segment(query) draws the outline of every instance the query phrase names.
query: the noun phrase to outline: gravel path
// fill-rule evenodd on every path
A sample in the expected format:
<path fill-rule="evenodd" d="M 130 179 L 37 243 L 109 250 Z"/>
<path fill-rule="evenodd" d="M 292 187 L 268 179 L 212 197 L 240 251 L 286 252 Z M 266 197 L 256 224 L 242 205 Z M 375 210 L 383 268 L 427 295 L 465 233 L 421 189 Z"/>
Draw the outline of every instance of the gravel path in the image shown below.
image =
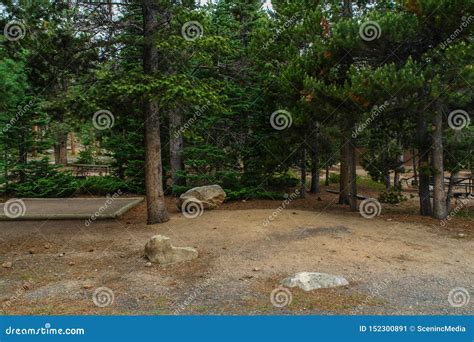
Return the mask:
<path fill-rule="evenodd" d="M 89 226 L 80 221 L 0 222 L 0 263 L 11 262 L 13 267 L 0 268 L 0 301 L 6 314 L 272 314 L 473 314 L 474 298 L 469 301 L 467 296 L 474 296 L 474 242 L 469 238 L 453 238 L 422 224 L 395 222 L 383 218 L 367 219 L 351 213 L 337 214 L 287 209 L 282 211 L 268 224 L 263 223 L 275 210 L 255 209 L 251 210 L 224 210 L 208 211 L 196 219 L 188 219 L 177 213 L 172 214 L 171 221 L 161 225 L 145 226 L 142 216 L 127 214 L 123 219 L 98 221 Z M 300 271 L 323 272 L 347 277 L 351 285 L 342 288 L 317 290 L 309 293 L 291 288 L 292 303 L 279 309 L 271 304 L 270 295 L 282 278 Z M 148 238 L 156 234 L 170 236 L 175 246 L 194 246 L 200 251 L 200 257 L 192 262 L 166 267 L 150 265 L 142 258 L 143 248 Z M 94 291 L 104 286 L 113 292 L 113 304 L 102 307 L 93 304 Z M 454 289 L 451 302 L 465 304 L 460 307 L 451 306 L 447 296 Z"/>

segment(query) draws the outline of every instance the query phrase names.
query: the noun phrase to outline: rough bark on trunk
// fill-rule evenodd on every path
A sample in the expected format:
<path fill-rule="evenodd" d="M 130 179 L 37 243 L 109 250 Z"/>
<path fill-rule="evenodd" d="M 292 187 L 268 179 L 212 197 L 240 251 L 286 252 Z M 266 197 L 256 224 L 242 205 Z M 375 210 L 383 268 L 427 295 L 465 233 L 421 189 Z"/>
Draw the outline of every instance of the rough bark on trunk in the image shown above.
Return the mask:
<path fill-rule="evenodd" d="M 412 183 L 416 186 L 418 186 L 418 176 L 417 167 L 416 154 L 416 150 L 414 147 L 412 151 L 413 165 L 414 179 L 414 183 Z"/>
<path fill-rule="evenodd" d="M 71 154 L 71 155 L 75 156 L 77 153 L 76 146 L 75 135 L 72 131 L 69 135 L 70 137 Z"/>
<path fill-rule="evenodd" d="M 183 137 L 179 130 L 179 129 L 183 123 L 183 113 L 179 110 L 174 110 L 170 112 L 170 162 L 173 185 L 180 186 L 186 185 L 186 179 L 179 175 L 184 169 L 184 164 L 182 156 L 184 145 Z"/>
<path fill-rule="evenodd" d="M 67 133 L 65 133 L 60 132 L 57 136 L 57 140 L 54 146 L 55 164 L 63 165 L 67 165 Z"/>
<path fill-rule="evenodd" d="M 357 177 L 356 170 L 357 172 L 356 166 L 357 162 L 356 157 L 357 159 L 356 152 L 356 139 L 351 136 L 349 146 L 349 159 L 350 163 L 349 167 L 350 171 L 349 175 L 350 197 L 350 205 L 351 211 L 358 211 L 357 204 Z"/>
<path fill-rule="evenodd" d="M 350 163 L 349 156 L 350 152 L 349 151 L 349 142 L 344 135 L 341 146 L 340 176 L 339 193 L 339 199 L 338 204 L 349 204 L 349 161 Z"/>
<path fill-rule="evenodd" d="M 420 209 L 420 215 L 425 216 L 432 216 L 432 209 L 430 197 L 430 190 L 429 188 L 430 184 L 429 163 L 430 141 L 429 136 L 426 129 L 426 121 L 422 114 L 418 116 L 417 125 L 417 135 L 418 141 L 419 161 L 418 159 L 419 167 L 419 187 Z"/>
<path fill-rule="evenodd" d="M 329 184 L 330 169 L 329 165 L 326 165 L 325 178 L 325 185 L 328 186 L 329 186 L 330 182 Z"/>
<path fill-rule="evenodd" d="M 311 183 L 310 192 L 316 194 L 320 192 L 320 184 L 319 175 L 320 171 L 319 164 L 318 141 L 318 137 L 317 135 L 312 143 L 311 150 Z"/>
<path fill-rule="evenodd" d="M 446 196 L 444 182 L 444 164 L 443 153 L 442 130 L 442 109 L 438 106 L 437 110 L 433 119 L 433 131 L 432 136 L 433 140 L 432 153 L 432 165 L 434 173 L 433 178 L 433 217 L 437 219 L 444 219 L 447 215 L 446 200 Z"/>
<path fill-rule="evenodd" d="M 311 185 L 310 192 L 316 194 L 320 192 L 319 171 L 319 167 L 315 166 L 313 161 L 311 173 Z"/>
<path fill-rule="evenodd" d="M 304 148 L 302 148 L 301 153 L 301 166 L 300 164 L 301 170 L 300 189 L 300 198 L 305 198 L 306 196 L 306 149 Z"/>
<path fill-rule="evenodd" d="M 169 220 L 165 204 L 164 197 L 162 177 L 162 169 L 160 131 L 159 111 L 157 102 L 153 100 L 145 100 L 144 108 L 145 126 L 145 175 L 147 206 L 147 223 L 152 224 L 165 222 Z M 154 0 L 143 0 L 142 2 L 144 33 L 144 45 L 143 66 L 145 75 L 152 75 L 157 72 L 158 60 L 158 52 L 153 42 L 153 35 L 158 31 L 158 21 L 157 19 L 158 11 Z"/>
<path fill-rule="evenodd" d="M 393 184 L 395 188 L 401 187 L 400 186 L 400 173 L 397 169 L 394 174 L 394 182 Z M 399 161 L 398 159 L 399 164 L 399 168 L 402 168 L 404 164 L 404 157 L 403 152 L 399 157 Z"/>

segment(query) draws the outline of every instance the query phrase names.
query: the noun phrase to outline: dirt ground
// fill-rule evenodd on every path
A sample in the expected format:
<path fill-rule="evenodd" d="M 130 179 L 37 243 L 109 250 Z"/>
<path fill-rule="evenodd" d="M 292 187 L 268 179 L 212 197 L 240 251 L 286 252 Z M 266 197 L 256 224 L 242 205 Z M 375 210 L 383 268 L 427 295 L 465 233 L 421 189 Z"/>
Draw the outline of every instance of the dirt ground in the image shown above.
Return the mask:
<path fill-rule="evenodd" d="M 474 295 L 474 236 L 473 221 L 459 216 L 443 226 L 436 220 L 419 217 L 409 201 L 397 206 L 383 206 L 381 216 L 369 220 L 335 204 L 337 196 L 324 191 L 318 196 L 310 195 L 304 200 L 296 200 L 280 212 L 281 201 L 244 201 L 227 203 L 217 210 L 204 212 L 202 216 L 190 220 L 177 211 L 173 199 L 167 199 L 172 219 L 165 224 L 146 226 L 145 221 L 145 203 L 140 205 L 119 219 L 98 221 L 86 227 L 83 220 L 0 222 L 0 263 L 10 267 L 0 267 L 0 308 L 4 314 L 183 314 L 469 314 L 473 314 L 474 298 L 463 307 L 453 307 L 448 300 L 449 291 L 460 287 Z M 270 300 L 271 293 L 283 278 L 299 271 L 325 272 L 347 277 L 350 286 L 307 292 L 291 289 L 291 303 L 281 308 L 275 307 Z M 192 246 L 198 249 L 200 256 L 196 260 L 171 266 L 149 265 L 142 255 L 146 241 L 155 234 L 170 236 L 175 246 Z M 107 306 L 102 307 L 93 303 L 94 293 L 104 287 L 109 288 Z M 274 212 L 278 212 L 268 225 L 263 224 Z"/>

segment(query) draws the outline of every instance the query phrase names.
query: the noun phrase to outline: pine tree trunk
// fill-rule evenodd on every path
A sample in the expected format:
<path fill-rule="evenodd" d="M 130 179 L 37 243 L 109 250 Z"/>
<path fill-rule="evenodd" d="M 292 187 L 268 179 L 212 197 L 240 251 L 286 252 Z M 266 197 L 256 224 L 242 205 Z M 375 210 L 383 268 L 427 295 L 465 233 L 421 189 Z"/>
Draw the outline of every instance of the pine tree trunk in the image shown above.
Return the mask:
<path fill-rule="evenodd" d="M 320 193 L 320 189 L 319 172 L 320 171 L 318 167 L 316 166 L 314 162 L 312 163 L 311 178 L 311 185 L 310 192 L 316 194 Z"/>
<path fill-rule="evenodd" d="M 344 134 L 341 146 L 340 176 L 339 193 L 339 199 L 338 204 L 349 204 L 349 161 L 350 163 L 349 157 L 350 153 L 349 148 L 349 141 Z"/>
<path fill-rule="evenodd" d="M 303 147 L 301 151 L 301 166 L 300 164 L 301 170 L 300 189 L 300 198 L 305 198 L 306 196 L 306 149 Z"/>
<path fill-rule="evenodd" d="M 416 150 L 414 147 L 412 151 L 413 164 L 414 180 L 414 185 L 417 186 L 418 186 L 418 174 L 417 169 L 416 154 Z"/>
<path fill-rule="evenodd" d="M 329 165 L 326 165 L 325 176 L 325 185 L 328 186 L 329 186 L 330 169 Z"/>
<path fill-rule="evenodd" d="M 75 135 L 72 131 L 70 134 L 70 141 L 71 151 L 71 155 L 75 156 L 77 154 L 75 138 Z"/>
<path fill-rule="evenodd" d="M 181 186 L 186 185 L 186 179 L 179 175 L 184 169 L 184 164 L 182 156 L 184 145 L 183 137 L 179 130 L 179 129 L 183 123 L 183 116 L 181 110 L 172 110 L 169 115 L 170 115 L 170 162 L 173 185 L 177 186 Z"/>
<path fill-rule="evenodd" d="M 430 141 L 429 136 L 426 129 L 426 121 L 422 114 L 420 114 L 417 121 L 417 133 L 418 141 L 419 161 L 418 159 L 419 167 L 419 187 L 420 209 L 420 215 L 425 216 L 432 216 L 432 209 L 430 197 L 430 176 L 428 171 L 429 165 Z"/>
<path fill-rule="evenodd" d="M 349 159 L 350 163 L 349 167 L 350 171 L 349 177 L 350 193 L 350 205 L 351 211 L 358 211 L 357 204 L 357 175 L 356 171 L 357 171 L 356 167 L 357 163 L 356 148 L 356 140 L 351 135 L 349 146 Z"/>
<path fill-rule="evenodd" d="M 160 138 L 160 126 L 159 111 L 157 102 L 153 100 L 145 100 L 144 108 L 145 126 L 145 175 L 147 206 L 147 223 L 152 224 L 165 222 L 169 220 L 168 214 L 166 208 L 164 198 L 162 175 L 161 145 Z M 158 53 L 153 41 L 153 35 L 157 32 L 158 26 L 157 16 L 158 12 L 154 0 L 143 0 L 142 5 L 144 25 L 144 50 L 143 61 L 144 73 L 151 76 L 157 72 L 158 62 Z"/>
<path fill-rule="evenodd" d="M 57 136 L 57 140 L 54 146 L 55 164 L 62 165 L 67 165 L 68 161 L 67 160 L 67 133 L 65 133 L 60 132 Z"/>
<path fill-rule="evenodd" d="M 434 172 L 433 179 L 433 217 L 437 219 L 443 219 L 447 217 L 446 196 L 444 182 L 444 166 L 443 153 L 442 130 L 442 110 L 439 105 L 433 119 L 433 131 L 432 164 Z"/>
<path fill-rule="evenodd" d="M 316 194 L 320 192 L 320 180 L 319 175 L 320 171 L 319 166 L 318 140 L 318 136 L 317 135 L 312 143 L 311 150 L 311 185 L 310 192 Z"/>

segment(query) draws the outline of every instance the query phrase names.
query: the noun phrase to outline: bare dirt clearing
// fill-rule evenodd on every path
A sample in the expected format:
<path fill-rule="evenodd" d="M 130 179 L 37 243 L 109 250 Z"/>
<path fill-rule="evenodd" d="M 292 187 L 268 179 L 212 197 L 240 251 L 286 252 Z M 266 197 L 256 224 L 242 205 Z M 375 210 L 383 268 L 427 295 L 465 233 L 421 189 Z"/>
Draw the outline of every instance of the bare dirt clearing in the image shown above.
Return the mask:
<path fill-rule="evenodd" d="M 304 205 L 297 200 L 265 227 L 263 223 L 281 203 L 277 201 L 242 202 L 226 204 L 221 210 L 207 211 L 197 219 L 188 219 L 174 210 L 168 223 L 146 227 L 143 216 L 144 203 L 117 220 L 96 221 L 87 228 L 82 221 L 44 221 L 0 222 L 0 263 L 11 262 L 12 268 L 0 268 L 0 303 L 5 314 L 299 314 L 472 314 L 473 302 L 459 308 L 451 307 L 447 298 L 451 288 L 462 287 L 473 293 L 474 275 L 474 242 L 472 238 L 472 222 L 465 219 L 452 223 L 453 232 L 437 225 L 433 219 L 428 223 L 411 221 L 412 216 L 392 214 L 369 220 L 357 214 L 335 210 L 319 211 L 294 209 Z M 292 289 L 293 302 L 284 308 L 275 308 L 270 301 L 270 294 L 282 278 L 300 271 L 324 272 L 344 276 L 351 284 L 346 287 L 318 290 L 308 293 Z M 145 242 L 154 234 L 168 235 L 176 246 L 191 246 L 199 249 L 200 257 L 194 261 L 166 267 L 155 265 L 149 267 L 142 256 Z M 114 304 L 103 308 L 95 306 L 91 296 L 98 287 L 109 287 L 114 293 Z M 306 207 L 317 206 L 325 204 L 314 198 L 303 201 Z M 463 231 L 466 237 L 458 238 L 458 231 Z M 245 209 L 244 207 L 268 207 L 261 209 Z"/>

